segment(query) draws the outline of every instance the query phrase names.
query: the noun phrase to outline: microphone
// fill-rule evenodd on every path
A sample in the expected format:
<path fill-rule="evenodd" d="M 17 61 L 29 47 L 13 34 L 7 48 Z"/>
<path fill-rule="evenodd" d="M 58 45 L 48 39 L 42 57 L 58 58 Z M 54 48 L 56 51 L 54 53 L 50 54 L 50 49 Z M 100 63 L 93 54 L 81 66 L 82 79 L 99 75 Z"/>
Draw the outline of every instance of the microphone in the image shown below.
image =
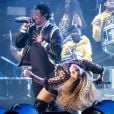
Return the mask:
<path fill-rule="evenodd" d="M 20 23 L 28 23 L 32 21 L 34 21 L 31 17 L 19 16 L 21 17 L 16 17 L 15 20 L 15 22 Z"/>

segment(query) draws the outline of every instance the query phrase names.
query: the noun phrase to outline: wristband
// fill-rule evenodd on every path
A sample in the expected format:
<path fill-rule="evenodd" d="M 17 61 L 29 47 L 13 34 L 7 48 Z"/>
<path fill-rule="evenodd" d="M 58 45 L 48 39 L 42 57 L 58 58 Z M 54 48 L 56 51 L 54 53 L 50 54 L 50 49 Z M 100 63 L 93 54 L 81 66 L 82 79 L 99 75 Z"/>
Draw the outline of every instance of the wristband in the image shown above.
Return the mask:
<path fill-rule="evenodd" d="M 27 28 L 23 26 L 22 26 L 20 30 L 20 32 L 25 33 L 26 33 L 26 32 L 28 28 Z"/>

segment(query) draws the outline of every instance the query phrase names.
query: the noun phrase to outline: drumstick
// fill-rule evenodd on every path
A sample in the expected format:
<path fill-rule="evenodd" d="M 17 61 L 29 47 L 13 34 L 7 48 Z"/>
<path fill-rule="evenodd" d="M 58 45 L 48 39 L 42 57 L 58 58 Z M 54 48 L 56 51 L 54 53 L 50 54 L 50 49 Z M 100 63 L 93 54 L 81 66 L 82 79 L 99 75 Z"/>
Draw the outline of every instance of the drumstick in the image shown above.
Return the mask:
<path fill-rule="evenodd" d="M 17 67 L 17 64 L 16 64 L 10 60 L 3 56 L 0 57 L 0 58 L 13 65 Z"/>
<path fill-rule="evenodd" d="M 101 14 L 101 4 L 100 2 L 99 10 L 99 14 Z"/>
<path fill-rule="evenodd" d="M 10 29 L 9 33 L 10 39 L 10 45 L 13 46 L 12 37 L 12 33 Z"/>

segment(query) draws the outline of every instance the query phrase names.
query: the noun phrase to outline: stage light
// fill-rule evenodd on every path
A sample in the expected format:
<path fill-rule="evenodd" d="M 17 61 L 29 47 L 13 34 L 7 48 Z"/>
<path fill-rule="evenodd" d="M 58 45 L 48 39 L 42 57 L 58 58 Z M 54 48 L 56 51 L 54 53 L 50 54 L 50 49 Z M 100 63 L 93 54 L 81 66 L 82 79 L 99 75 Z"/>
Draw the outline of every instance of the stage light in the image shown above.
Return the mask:
<path fill-rule="evenodd" d="M 96 101 L 95 104 L 94 102 L 92 106 L 86 109 L 81 113 L 84 114 L 114 114 L 114 101 L 110 100 L 103 100 L 101 101 Z"/>
<path fill-rule="evenodd" d="M 22 103 L 24 104 L 14 104 L 11 108 L 11 109 L 7 111 L 11 111 L 16 114 L 38 114 L 38 113 L 35 107 L 31 106 L 33 105 Z M 1 114 L 1 113 L 0 112 L 0 114 Z M 9 114 L 9 113 L 8 112 L 8 114 Z"/>
<path fill-rule="evenodd" d="M 4 108 L 0 107 L 0 114 L 4 114 L 6 111 Z"/>

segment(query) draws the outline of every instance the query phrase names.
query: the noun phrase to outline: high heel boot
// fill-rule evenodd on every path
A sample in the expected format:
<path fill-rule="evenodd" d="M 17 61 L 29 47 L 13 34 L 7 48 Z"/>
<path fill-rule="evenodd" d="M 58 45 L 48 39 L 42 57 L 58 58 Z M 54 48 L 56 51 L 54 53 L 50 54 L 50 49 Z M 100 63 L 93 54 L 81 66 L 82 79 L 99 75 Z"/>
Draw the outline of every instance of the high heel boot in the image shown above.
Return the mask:
<path fill-rule="evenodd" d="M 34 106 L 37 110 L 39 114 L 43 114 L 43 111 L 44 113 L 47 109 L 48 105 L 49 104 L 44 101 L 38 99 L 36 100 L 35 101 L 35 105 Z"/>

